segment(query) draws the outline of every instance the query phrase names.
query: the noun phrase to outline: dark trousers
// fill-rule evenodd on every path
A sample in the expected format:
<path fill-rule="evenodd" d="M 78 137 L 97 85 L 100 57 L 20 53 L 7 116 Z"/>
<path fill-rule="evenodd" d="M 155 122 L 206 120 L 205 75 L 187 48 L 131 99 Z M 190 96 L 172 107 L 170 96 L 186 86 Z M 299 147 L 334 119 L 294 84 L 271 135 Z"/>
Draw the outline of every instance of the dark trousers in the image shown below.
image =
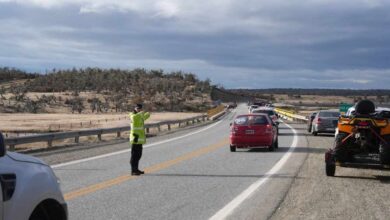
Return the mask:
<path fill-rule="evenodd" d="M 142 144 L 132 144 L 131 155 L 130 161 L 132 172 L 137 171 L 139 170 L 138 166 L 139 164 L 139 160 L 140 160 L 142 156 L 142 152 L 143 148 Z"/>

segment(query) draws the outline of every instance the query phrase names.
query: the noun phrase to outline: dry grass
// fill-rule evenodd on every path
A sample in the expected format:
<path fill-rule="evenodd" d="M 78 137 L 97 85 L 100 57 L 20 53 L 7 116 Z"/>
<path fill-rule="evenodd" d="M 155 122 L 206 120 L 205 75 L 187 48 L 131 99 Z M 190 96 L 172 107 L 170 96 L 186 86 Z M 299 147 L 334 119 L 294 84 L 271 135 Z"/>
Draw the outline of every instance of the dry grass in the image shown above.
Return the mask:
<path fill-rule="evenodd" d="M 287 96 L 289 95 L 274 95 L 274 96 L 278 102 L 295 103 L 300 103 L 298 102 L 307 103 L 338 103 L 342 102 L 349 103 L 353 103 L 354 100 L 353 97 L 345 96 L 328 96 L 308 95 L 301 95 L 301 98 L 289 97 Z M 373 100 L 377 97 L 366 97 L 369 99 L 373 99 Z"/>
<path fill-rule="evenodd" d="M 27 133 L 38 133 L 52 131 L 64 131 L 85 129 L 94 128 L 103 128 L 125 126 L 129 124 L 129 118 L 127 113 L 117 114 L 18 114 L 14 113 L 10 114 L 0 114 L 0 130 L 6 133 L 14 133 L 18 132 Z M 169 120 L 183 119 L 200 115 L 199 113 L 166 112 L 161 112 L 157 113 L 151 113 L 151 118 L 146 123 L 151 123 Z"/>

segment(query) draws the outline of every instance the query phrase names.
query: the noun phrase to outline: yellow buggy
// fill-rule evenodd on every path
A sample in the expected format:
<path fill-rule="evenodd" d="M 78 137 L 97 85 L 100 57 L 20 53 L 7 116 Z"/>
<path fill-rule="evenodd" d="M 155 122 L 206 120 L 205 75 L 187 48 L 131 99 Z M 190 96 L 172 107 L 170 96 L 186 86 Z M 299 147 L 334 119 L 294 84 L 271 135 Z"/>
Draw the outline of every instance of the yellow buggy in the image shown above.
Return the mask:
<path fill-rule="evenodd" d="M 390 168 L 390 133 L 389 112 L 376 112 L 374 103 L 368 100 L 362 100 L 355 105 L 355 112 L 349 116 L 340 116 L 338 123 L 338 133 L 335 138 L 334 146 L 325 153 L 326 175 L 331 176 L 335 175 L 336 166 L 375 169 L 383 169 Z"/>

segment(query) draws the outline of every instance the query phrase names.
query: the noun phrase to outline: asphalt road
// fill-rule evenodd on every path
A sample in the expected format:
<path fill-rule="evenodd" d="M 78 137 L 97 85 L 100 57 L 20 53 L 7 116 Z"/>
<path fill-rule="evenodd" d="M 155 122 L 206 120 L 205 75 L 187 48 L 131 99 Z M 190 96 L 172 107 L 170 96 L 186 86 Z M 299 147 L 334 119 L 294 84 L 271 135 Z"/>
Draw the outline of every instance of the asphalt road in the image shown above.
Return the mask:
<path fill-rule="evenodd" d="M 145 170 L 146 174 L 139 177 L 130 176 L 129 158 L 130 154 L 127 143 L 110 146 L 111 149 L 118 149 L 113 153 L 80 161 L 54 165 L 55 174 L 61 179 L 61 186 L 65 195 L 69 208 L 70 219 L 206 219 L 211 218 L 218 219 L 223 218 L 238 219 L 265 219 L 271 217 L 284 199 L 300 168 L 308 155 L 307 140 L 301 137 L 304 130 L 302 125 L 293 125 L 296 129 L 284 124 L 280 124 L 279 149 L 272 153 L 265 150 L 243 150 L 233 153 L 229 151 L 229 124 L 236 114 L 246 113 L 246 106 L 240 105 L 237 109 L 225 116 L 219 121 L 209 125 L 190 129 L 161 137 L 150 139 L 144 147 L 144 154 L 141 161 L 141 169 Z M 45 160 L 50 160 L 50 156 L 42 156 Z"/>

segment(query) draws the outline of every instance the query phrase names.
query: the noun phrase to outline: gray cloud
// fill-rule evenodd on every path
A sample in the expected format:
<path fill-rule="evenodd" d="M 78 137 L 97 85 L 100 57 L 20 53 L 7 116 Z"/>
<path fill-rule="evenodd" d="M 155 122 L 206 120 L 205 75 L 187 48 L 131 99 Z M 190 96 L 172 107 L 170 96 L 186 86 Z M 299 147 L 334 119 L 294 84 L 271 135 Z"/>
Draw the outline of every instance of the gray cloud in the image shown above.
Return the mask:
<path fill-rule="evenodd" d="M 197 1 L 181 1 L 177 0 L 149 1 L 61 0 L 0 0 L 0 64 L 40 71 L 47 69 L 91 66 L 131 68 L 140 67 L 190 71 L 196 73 L 202 78 L 211 78 L 214 82 L 233 88 L 241 87 L 252 88 L 274 87 L 335 88 L 389 88 L 390 78 L 390 30 L 390 2 L 383 0 L 363 0 L 347 1 L 325 0 L 310 1 L 306 0 L 265 0 L 261 1 L 249 0 L 240 1 L 210 0 L 207 4 Z"/>

